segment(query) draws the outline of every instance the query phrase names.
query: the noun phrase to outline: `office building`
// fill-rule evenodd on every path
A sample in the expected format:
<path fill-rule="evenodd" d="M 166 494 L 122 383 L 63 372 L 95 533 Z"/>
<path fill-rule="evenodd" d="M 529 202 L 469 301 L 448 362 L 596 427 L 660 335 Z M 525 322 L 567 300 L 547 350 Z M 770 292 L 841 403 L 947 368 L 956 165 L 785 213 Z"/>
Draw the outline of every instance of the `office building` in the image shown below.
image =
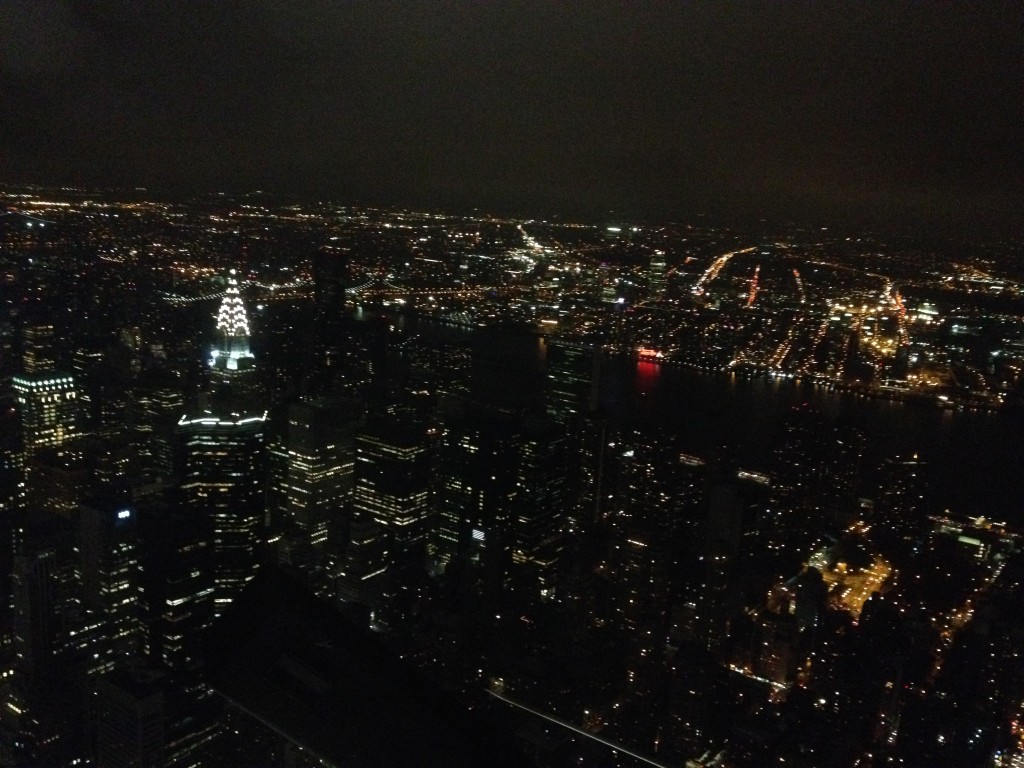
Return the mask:
<path fill-rule="evenodd" d="M 13 598 L 12 657 L 0 683 L 0 732 L 15 765 L 72 765 L 86 756 L 83 734 L 84 675 L 90 671 L 86 654 L 97 650 L 96 624 L 78 610 L 78 595 L 74 553 L 74 527 L 69 521 L 52 517 L 29 524 L 15 524 L 14 529 L 14 560 L 11 574 Z M 81 647 L 85 638 L 91 641 L 87 651 Z"/>
<path fill-rule="evenodd" d="M 569 448 L 571 459 L 570 468 L 571 498 L 575 500 L 572 524 L 583 531 L 588 531 L 604 517 L 607 506 L 611 456 L 612 432 L 607 416 L 599 412 L 585 415 L 580 422 L 576 435 Z"/>
<path fill-rule="evenodd" d="M 566 438 L 562 429 L 552 422 L 531 420 L 525 424 L 519 448 L 514 519 L 512 525 L 512 559 L 525 578 L 526 583 L 545 598 L 553 595 L 555 570 L 563 548 L 566 529 L 569 519 L 569 504 L 567 480 L 568 459 Z"/>
<path fill-rule="evenodd" d="M 188 510 L 177 504 L 155 505 L 146 510 L 148 561 L 146 596 L 150 609 L 149 657 L 163 674 L 165 752 L 167 766 L 176 768 L 200 764 L 203 748 L 218 735 L 219 703 L 206 683 L 207 673 L 204 663 L 202 637 L 213 621 L 213 602 L 212 543 L 207 527 L 191 519 Z"/>
<path fill-rule="evenodd" d="M 348 506 L 352 495 L 356 431 L 363 418 L 362 406 L 350 400 L 321 398 L 290 405 L 284 433 L 269 449 L 272 464 L 271 491 L 268 506 L 273 525 L 284 535 L 299 561 L 310 560 L 312 550 L 323 551 L 329 541 L 340 542 L 346 540 L 348 524 Z"/>
<path fill-rule="evenodd" d="M 469 344 L 421 336 L 417 336 L 408 340 L 403 346 L 403 354 L 408 364 L 409 378 L 409 388 L 414 392 L 427 392 L 433 395 L 464 395 L 469 393 L 472 364 L 472 353 Z"/>
<path fill-rule="evenodd" d="M 892 457 L 883 463 L 874 509 L 874 517 L 877 523 L 898 537 L 906 539 L 920 535 L 927 528 L 928 498 L 928 463 L 915 454 L 910 457 Z"/>
<path fill-rule="evenodd" d="M 216 320 L 216 342 L 208 362 L 213 373 L 213 391 L 200 398 L 200 406 L 180 418 L 175 429 L 175 462 L 181 508 L 196 530 L 209 537 L 210 566 L 213 582 L 213 613 L 217 617 L 254 576 L 259 566 L 264 542 L 265 510 L 264 480 L 267 412 L 259 406 L 255 380 L 255 358 L 249 347 L 250 326 L 235 270 L 231 270 Z"/>
<path fill-rule="evenodd" d="M 51 371 L 15 376 L 12 380 L 17 407 L 20 415 L 25 455 L 31 458 L 41 447 L 60 446 L 77 434 L 78 407 L 76 386 L 72 376 Z"/>
<path fill-rule="evenodd" d="M 97 729 L 96 736 L 96 764 L 98 768 L 141 768 L 145 766 L 163 766 L 165 761 L 164 707 L 163 694 L 158 678 L 121 671 L 102 677 L 97 683 L 94 693 Z"/>
<path fill-rule="evenodd" d="M 668 283 L 667 268 L 664 251 L 659 250 L 654 253 L 650 259 L 647 272 L 648 290 L 649 297 L 654 300 L 659 300 L 665 298 Z"/>
<path fill-rule="evenodd" d="M 599 349 L 589 345 L 560 340 L 549 342 L 547 346 L 547 364 L 545 401 L 548 415 L 560 424 L 567 424 L 597 409 L 600 366 Z"/>
<path fill-rule="evenodd" d="M 487 593 L 495 598 L 504 587 L 511 570 L 514 525 L 518 490 L 520 427 L 515 419 L 499 412 L 478 410 L 467 413 L 449 422 L 440 446 L 437 473 L 437 514 L 431 553 L 437 566 L 444 569 L 454 565 L 472 570 Z"/>
<path fill-rule="evenodd" d="M 138 550 L 137 511 L 125 502 L 112 499 L 93 499 L 81 504 L 78 513 L 78 575 L 83 605 L 104 623 L 102 646 L 94 650 L 104 669 L 110 670 L 127 665 L 141 654 L 143 642 L 143 598 Z"/>
<path fill-rule="evenodd" d="M 185 405 L 179 382 L 173 375 L 158 371 L 144 376 L 133 391 L 134 417 L 132 421 L 132 442 L 138 461 L 139 472 L 146 480 L 155 482 L 169 479 L 173 472 L 173 428 Z"/>
<path fill-rule="evenodd" d="M 345 316 L 345 278 L 347 266 L 347 255 L 343 250 L 325 245 L 314 254 L 311 263 L 314 296 L 312 333 L 306 338 L 307 370 L 303 389 L 308 397 L 318 397 L 336 394 L 342 389 L 349 337 Z"/>
<path fill-rule="evenodd" d="M 23 368 L 26 374 L 33 375 L 44 373 L 58 368 L 58 358 L 54 326 L 49 323 L 27 325 L 23 330 L 22 337 Z"/>
<path fill-rule="evenodd" d="M 208 412 L 199 416 L 181 418 L 177 426 L 178 438 L 180 489 L 182 503 L 196 525 L 208 527 L 211 543 L 215 614 L 219 615 L 226 606 L 255 574 L 258 567 L 263 535 L 264 509 L 263 476 L 266 414 L 248 415 L 235 412 L 218 415 Z"/>
<path fill-rule="evenodd" d="M 380 526 L 387 544 L 388 566 L 400 570 L 422 570 L 430 521 L 429 502 L 430 462 L 426 430 L 415 425 L 393 421 L 375 424 L 361 432 L 357 438 L 355 491 L 353 501 L 355 513 L 368 515 Z"/>
<path fill-rule="evenodd" d="M 0 517 L 10 522 L 13 513 L 23 507 L 25 499 L 24 453 L 19 424 L 19 417 L 16 409 L 10 401 L 0 401 Z M 9 536 L 3 540 L 9 541 Z"/>

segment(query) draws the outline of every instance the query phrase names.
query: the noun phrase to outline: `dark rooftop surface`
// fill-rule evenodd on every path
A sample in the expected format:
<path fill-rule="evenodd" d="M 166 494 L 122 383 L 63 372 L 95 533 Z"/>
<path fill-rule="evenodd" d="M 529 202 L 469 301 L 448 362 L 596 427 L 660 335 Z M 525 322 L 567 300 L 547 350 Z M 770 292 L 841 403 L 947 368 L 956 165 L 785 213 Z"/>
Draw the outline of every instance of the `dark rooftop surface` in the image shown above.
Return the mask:
<path fill-rule="evenodd" d="M 491 712 L 470 709 L 470 703 L 436 686 L 383 645 L 378 638 L 352 624 L 345 616 L 321 601 L 281 570 L 264 568 L 211 630 L 206 647 L 211 684 L 219 694 L 317 757 L 339 766 L 515 766 L 527 763 L 498 719 L 502 709 Z M 483 699 L 477 707 L 489 706 Z"/>

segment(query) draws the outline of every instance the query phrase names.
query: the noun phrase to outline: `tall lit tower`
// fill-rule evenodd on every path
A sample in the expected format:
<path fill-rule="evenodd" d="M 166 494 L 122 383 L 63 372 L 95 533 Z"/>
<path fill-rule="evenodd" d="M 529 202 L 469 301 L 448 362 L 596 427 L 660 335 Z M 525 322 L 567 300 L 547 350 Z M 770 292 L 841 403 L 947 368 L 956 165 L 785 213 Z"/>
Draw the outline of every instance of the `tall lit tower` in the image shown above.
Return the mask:
<path fill-rule="evenodd" d="M 216 328 L 216 344 L 211 352 L 210 367 L 232 379 L 241 374 L 252 371 L 255 366 L 255 358 L 250 349 L 250 327 L 247 313 L 239 290 L 236 270 L 232 269 L 227 280 L 227 288 L 217 315 Z"/>
<path fill-rule="evenodd" d="M 659 300 L 665 297 L 668 282 L 667 277 L 667 266 L 664 251 L 658 250 L 651 256 L 648 266 L 647 276 L 648 282 L 648 294 L 651 299 Z"/>
<path fill-rule="evenodd" d="M 267 412 L 253 401 L 255 392 L 249 383 L 255 370 L 255 359 L 249 348 L 249 321 L 239 291 L 235 270 L 230 271 L 226 292 L 216 318 L 217 343 L 210 358 L 210 366 L 219 377 L 213 395 L 203 407 L 181 417 L 177 425 L 177 449 L 176 462 L 181 502 L 191 523 L 209 539 L 213 580 L 214 615 L 218 616 L 256 573 L 263 541 L 265 436 Z"/>
<path fill-rule="evenodd" d="M 512 560 L 544 594 L 549 594 L 553 575 L 563 547 L 563 529 L 567 522 L 568 513 L 566 448 L 567 440 L 563 430 L 552 422 L 539 420 L 526 423 L 519 450 L 516 505 L 512 529 L 513 537 Z"/>

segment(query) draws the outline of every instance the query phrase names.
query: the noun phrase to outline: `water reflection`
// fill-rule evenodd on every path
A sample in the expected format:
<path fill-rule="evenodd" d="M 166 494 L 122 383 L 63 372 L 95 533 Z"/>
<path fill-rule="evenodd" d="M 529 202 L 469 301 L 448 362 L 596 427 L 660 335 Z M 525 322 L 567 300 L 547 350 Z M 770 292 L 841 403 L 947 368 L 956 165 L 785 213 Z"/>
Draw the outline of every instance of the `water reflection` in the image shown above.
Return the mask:
<path fill-rule="evenodd" d="M 657 363 L 648 361 L 638 361 L 636 369 L 635 386 L 635 391 L 639 396 L 644 397 L 650 394 L 656 390 L 661 370 L 661 365 Z"/>

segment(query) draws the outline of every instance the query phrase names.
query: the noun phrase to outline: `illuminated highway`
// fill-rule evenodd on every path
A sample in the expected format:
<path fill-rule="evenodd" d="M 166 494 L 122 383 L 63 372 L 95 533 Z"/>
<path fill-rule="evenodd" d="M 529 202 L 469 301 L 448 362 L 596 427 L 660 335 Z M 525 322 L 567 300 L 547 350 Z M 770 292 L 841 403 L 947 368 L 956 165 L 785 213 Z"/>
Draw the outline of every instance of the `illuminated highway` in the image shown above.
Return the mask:
<path fill-rule="evenodd" d="M 757 247 L 751 247 L 727 253 L 717 257 L 697 281 L 692 289 L 692 293 L 696 295 L 702 295 L 704 292 L 704 286 L 716 278 L 720 271 L 723 269 L 730 259 L 737 255 L 754 252 Z"/>

